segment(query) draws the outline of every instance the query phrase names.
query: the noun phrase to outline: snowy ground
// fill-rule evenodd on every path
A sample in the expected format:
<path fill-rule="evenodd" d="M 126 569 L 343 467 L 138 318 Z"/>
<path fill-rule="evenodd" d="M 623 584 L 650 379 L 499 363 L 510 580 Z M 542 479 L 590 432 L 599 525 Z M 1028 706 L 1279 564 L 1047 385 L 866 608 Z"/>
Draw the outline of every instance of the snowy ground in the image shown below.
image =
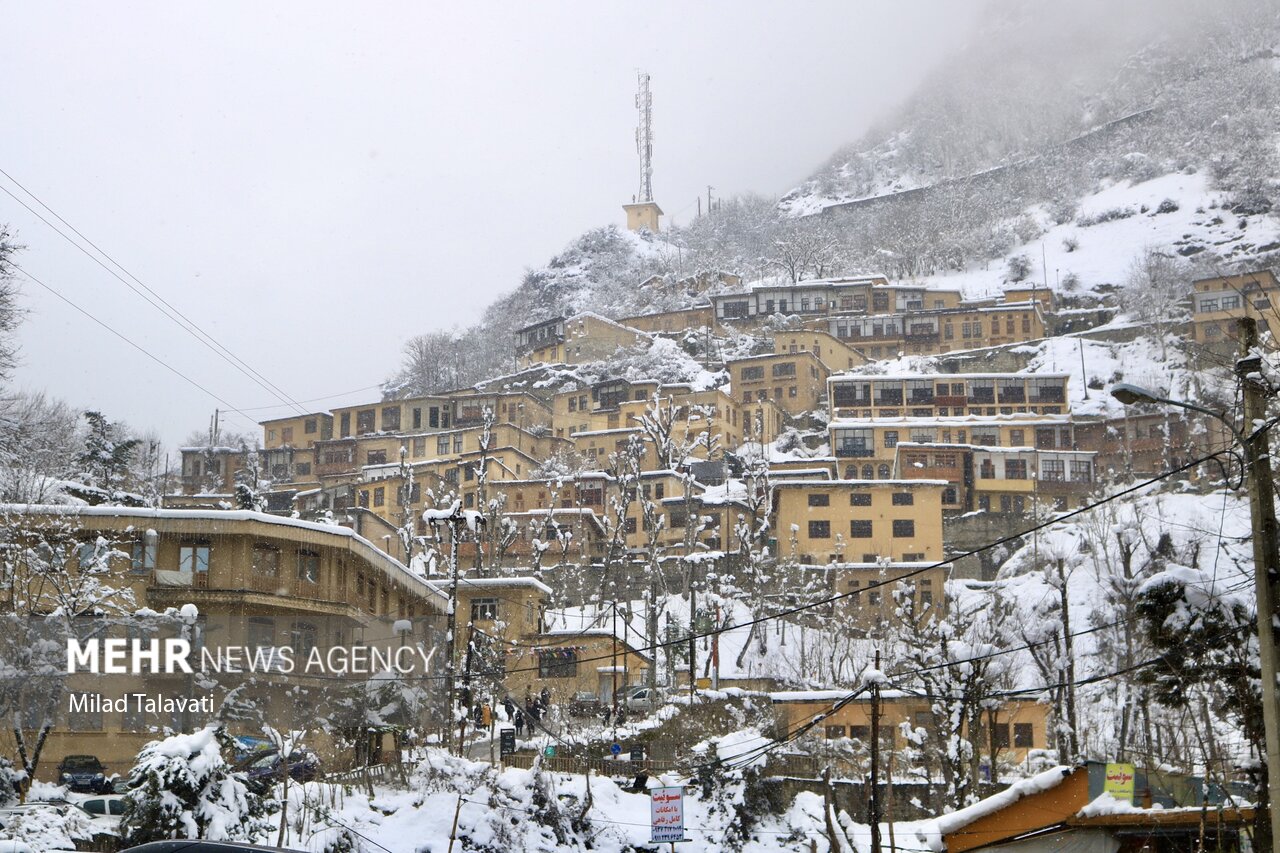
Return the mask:
<path fill-rule="evenodd" d="M 1116 182 L 1081 200 L 1075 219 L 1055 226 L 1040 206 L 1028 210 L 1047 230 L 1042 236 L 1011 250 L 1008 256 L 977 268 L 922 277 L 918 282 L 933 287 L 959 288 L 970 298 L 998 295 L 1004 283 L 1007 257 L 1024 254 L 1031 262 L 1033 281 L 1043 281 L 1047 270 L 1048 282 L 1061 296 L 1065 290 L 1058 284 L 1072 274 L 1078 277 L 1080 290 L 1091 290 L 1099 285 L 1121 283 L 1131 262 L 1147 247 L 1172 248 L 1197 245 L 1218 256 L 1229 256 L 1234 250 L 1246 255 L 1251 249 L 1280 240 L 1280 221 L 1273 217 L 1262 216 L 1243 219 L 1223 209 L 1224 195 L 1209 188 L 1207 175 L 1172 173 L 1142 183 Z M 1084 224 L 1116 211 L 1132 214 L 1091 225 Z M 1165 200 L 1173 200 L 1178 209 L 1165 213 L 1156 213 Z M 1067 250 L 1068 241 L 1076 242 L 1076 249 Z"/>

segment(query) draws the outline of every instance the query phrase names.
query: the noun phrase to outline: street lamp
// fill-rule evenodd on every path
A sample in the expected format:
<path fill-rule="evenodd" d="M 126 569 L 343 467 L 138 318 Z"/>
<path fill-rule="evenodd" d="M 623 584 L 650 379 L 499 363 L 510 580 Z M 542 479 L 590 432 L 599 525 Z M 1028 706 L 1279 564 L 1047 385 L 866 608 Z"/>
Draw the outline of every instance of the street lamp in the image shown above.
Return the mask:
<path fill-rule="evenodd" d="M 1250 503 L 1261 676 L 1272 841 L 1280 838 L 1280 709 L 1277 705 L 1277 685 L 1276 602 L 1280 600 L 1280 545 L 1275 510 L 1275 501 L 1266 418 L 1266 395 L 1254 379 L 1259 369 L 1259 359 L 1252 349 L 1256 344 L 1256 325 L 1252 319 L 1240 319 L 1242 354 L 1234 366 L 1242 384 L 1243 428 L 1239 428 L 1223 414 L 1189 402 L 1170 399 L 1142 387 L 1125 383 L 1114 385 L 1109 393 L 1122 404 L 1163 404 L 1208 415 L 1224 424 L 1241 447 Z"/>

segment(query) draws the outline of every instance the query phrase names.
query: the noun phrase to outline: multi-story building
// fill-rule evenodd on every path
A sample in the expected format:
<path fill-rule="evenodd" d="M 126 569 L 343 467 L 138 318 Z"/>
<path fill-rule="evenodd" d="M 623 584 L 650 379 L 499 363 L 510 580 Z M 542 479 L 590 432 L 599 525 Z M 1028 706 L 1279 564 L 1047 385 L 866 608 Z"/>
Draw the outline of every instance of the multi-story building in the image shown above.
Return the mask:
<path fill-rule="evenodd" d="M 231 495 L 235 490 L 238 476 L 253 475 L 256 463 L 255 458 L 256 452 L 245 447 L 235 447 L 216 445 L 179 447 L 182 459 L 181 489 L 184 496 Z"/>
<path fill-rule="evenodd" d="M 299 449 L 310 449 L 317 441 L 331 438 L 333 431 L 333 416 L 327 413 L 313 413 L 299 416 L 292 416 L 259 422 L 263 432 L 262 450 L 267 451 L 287 447 Z"/>
<path fill-rule="evenodd" d="M 850 738 L 865 750 L 871 739 L 871 701 L 864 697 L 849 702 L 847 691 L 784 691 L 770 694 L 776 711 L 778 729 L 785 736 L 804 723 L 825 713 L 824 726 L 817 731 L 828 740 Z M 998 709 L 983 715 L 983 730 L 978 737 L 977 750 L 981 756 L 995 755 L 998 764 L 1019 765 L 1026 761 L 1030 751 L 1047 749 L 1049 745 L 1049 706 L 1029 697 L 1006 699 L 1000 703 Z M 923 730 L 926 738 L 937 738 L 937 723 L 930 698 L 890 689 L 882 692 L 880 712 L 880 735 L 882 747 L 890 752 L 902 743 L 901 732 L 904 723 L 916 731 Z M 854 758 L 843 771 L 857 777 L 866 771 L 862 766 L 864 759 Z M 947 748 L 944 742 L 936 741 L 930 746 L 940 750 Z M 831 710 L 834 703 L 840 703 L 835 711 Z"/>
<path fill-rule="evenodd" d="M 944 309 L 924 310 L 875 316 L 839 315 L 824 319 L 820 326 L 868 359 L 897 357 L 900 353 L 926 355 L 1028 342 L 1045 338 L 1046 327 L 1041 301 L 1035 300 L 1020 303 L 964 304 Z"/>
<path fill-rule="evenodd" d="M 342 407 L 332 410 L 330 437 L 343 438 L 378 433 L 394 434 L 412 432 L 424 432 L 451 428 L 453 412 L 452 401 L 447 397 L 438 395 L 402 400 L 390 400 Z"/>
<path fill-rule="evenodd" d="M 883 480 L 787 480 L 772 482 L 774 525 L 779 557 L 806 564 L 900 562 L 934 561 L 942 558 L 942 491 L 947 485 L 946 481 L 917 479 Z"/>
<path fill-rule="evenodd" d="M 326 413 L 312 413 L 304 415 L 269 420 L 259 423 L 263 430 L 263 444 L 259 456 L 262 475 L 277 489 L 286 485 L 303 487 L 317 483 L 314 467 L 315 459 L 314 446 L 316 442 L 332 439 L 333 417 Z"/>
<path fill-rule="evenodd" d="M 800 329 L 774 332 L 774 353 L 781 354 L 804 352 L 811 352 L 816 356 L 832 371 L 850 369 L 867 363 L 870 359 L 859 350 L 825 331 L 813 329 Z"/>
<path fill-rule="evenodd" d="M 1192 283 L 1192 340 L 1205 346 L 1237 347 L 1234 320 L 1243 317 L 1250 317 L 1257 321 L 1259 330 L 1280 329 L 1280 282 L 1270 268 L 1245 273 L 1197 280 Z"/>
<path fill-rule="evenodd" d="M 825 382 L 830 373 L 828 366 L 811 350 L 794 352 L 766 354 L 733 360 L 727 363 L 733 397 L 743 406 L 768 400 L 790 415 L 802 415 L 820 408 Z"/>
<path fill-rule="evenodd" d="M 619 349 L 626 349 L 649 344 L 653 338 L 647 333 L 627 326 L 594 313 L 586 312 L 567 318 L 555 318 L 530 325 L 516 331 L 516 355 L 519 366 L 524 367 L 540 363 L 553 364 L 557 363 L 572 364 L 602 360 L 611 356 Z"/>
<path fill-rule="evenodd" d="M 388 647 L 397 642 L 391 625 L 405 619 L 413 626 L 412 639 L 429 649 L 441 641 L 444 598 L 406 567 L 348 529 L 249 512 L 138 509 L 134 508 L 7 506 L 2 514 L 14 541 L 27 539 L 63 543 L 52 552 L 67 555 L 64 569 L 71 585 L 92 565 L 100 596 L 101 638 L 174 638 L 181 626 L 161 615 L 194 603 L 199 613 L 191 639 L 197 657 L 202 649 L 290 650 L 296 662 L 312 651 L 358 645 Z M 130 700 L 124 707 L 70 706 L 71 696 L 96 695 L 115 700 L 141 692 L 149 697 L 209 697 L 214 708 L 234 686 L 277 724 L 288 724 L 295 710 L 286 697 L 284 685 L 322 691 L 329 681 L 312 681 L 300 667 L 290 676 L 273 669 L 248 678 L 220 673 L 213 687 L 186 674 L 151 671 L 130 675 L 76 673 L 67 677 L 66 696 L 58 696 L 57 722 L 45 744 L 40 776 L 49 779 L 65 754 L 97 754 L 109 772 L 127 773 L 141 747 L 163 726 L 186 732 L 205 724 L 208 708 L 157 712 Z M 321 730 L 310 743 L 325 747 L 328 766 L 342 767 L 344 759 Z M 32 619 L 57 604 L 52 598 L 31 605 Z M 47 699 L 47 683 L 32 684 L 42 695 L 23 698 L 32 704 Z M 242 733 L 259 734 L 259 726 L 246 720 Z M 314 707 L 304 717 L 314 725 Z"/>
<path fill-rule="evenodd" d="M 1068 374 L 1001 374 L 907 374 L 883 375 L 837 374 L 828 379 L 828 391 L 832 418 L 843 419 L 952 418 L 966 416 L 1036 415 L 1059 416 L 1069 412 Z"/>
<path fill-rule="evenodd" d="M 628 327 L 652 334 L 662 334 L 671 335 L 696 330 L 710 333 L 717 330 L 714 309 L 710 304 L 691 308 L 646 314 L 621 318 L 618 322 Z"/>
<path fill-rule="evenodd" d="M 754 284 L 744 293 L 721 294 L 711 297 L 718 322 L 751 322 L 776 314 L 818 318 L 839 314 L 860 315 L 876 315 L 951 308 L 959 305 L 962 297 L 959 290 L 931 289 L 916 285 L 890 284 L 884 276 L 862 276 L 798 281 L 774 280 Z"/>
<path fill-rule="evenodd" d="M 966 444 L 901 442 L 896 446 L 897 458 L 893 469 L 896 477 L 943 479 L 949 484 L 943 491 L 943 510 L 967 512 L 975 510 L 1019 514 L 1045 507 L 1061 510 L 1083 504 L 1095 489 L 1096 475 L 1096 452 L 1070 449 L 1043 449 L 1027 446 L 998 447 Z"/>

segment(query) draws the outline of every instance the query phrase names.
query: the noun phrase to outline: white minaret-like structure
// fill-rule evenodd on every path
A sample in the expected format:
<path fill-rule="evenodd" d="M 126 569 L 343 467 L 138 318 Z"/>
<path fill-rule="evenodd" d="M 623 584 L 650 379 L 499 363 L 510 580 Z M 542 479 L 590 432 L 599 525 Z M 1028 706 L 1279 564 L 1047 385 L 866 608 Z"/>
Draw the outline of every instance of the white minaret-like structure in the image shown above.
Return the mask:
<path fill-rule="evenodd" d="M 635 133 L 636 147 L 640 162 L 640 191 L 631 204 L 623 205 L 627 218 L 627 229 L 635 231 L 646 229 L 655 233 L 659 231 L 659 221 L 662 211 L 653 199 L 652 184 L 652 162 L 653 140 L 652 115 L 652 95 L 650 91 L 650 74 L 641 70 L 638 74 L 638 89 L 635 99 L 639 120 Z"/>

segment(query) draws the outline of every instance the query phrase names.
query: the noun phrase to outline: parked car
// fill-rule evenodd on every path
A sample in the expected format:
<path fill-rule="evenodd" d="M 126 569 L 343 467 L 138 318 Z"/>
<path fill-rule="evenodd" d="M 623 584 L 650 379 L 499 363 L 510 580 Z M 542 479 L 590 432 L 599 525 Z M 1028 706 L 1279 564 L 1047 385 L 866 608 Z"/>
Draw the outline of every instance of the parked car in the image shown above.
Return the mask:
<path fill-rule="evenodd" d="M 603 709 L 602 703 L 596 694 L 589 692 L 576 692 L 572 697 L 569 703 L 569 715 L 577 717 L 589 717 L 601 715 Z"/>
<path fill-rule="evenodd" d="M 125 806 L 124 797 L 114 794 L 89 797 L 74 804 L 89 816 L 96 829 L 103 829 L 114 831 L 119 827 Z"/>
<path fill-rule="evenodd" d="M 628 711 L 644 714 L 650 713 L 663 703 L 661 695 L 655 690 L 648 688 L 642 687 L 633 690 L 626 696 L 625 707 Z"/>
<path fill-rule="evenodd" d="M 237 768 L 246 774 L 248 784 L 257 789 L 265 789 L 281 779 L 282 775 L 281 765 L 282 761 L 276 749 L 252 755 Z M 317 756 L 307 750 L 296 750 L 290 755 L 288 770 L 290 778 L 299 782 L 314 781 L 320 774 L 320 762 Z"/>
<path fill-rule="evenodd" d="M 97 757 L 92 755 L 67 755 L 58 766 L 59 779 L 70 791 L 86 793 L 109 793 L 113 790 L 114 780 L 107 777 L 105 768 Z"/>

